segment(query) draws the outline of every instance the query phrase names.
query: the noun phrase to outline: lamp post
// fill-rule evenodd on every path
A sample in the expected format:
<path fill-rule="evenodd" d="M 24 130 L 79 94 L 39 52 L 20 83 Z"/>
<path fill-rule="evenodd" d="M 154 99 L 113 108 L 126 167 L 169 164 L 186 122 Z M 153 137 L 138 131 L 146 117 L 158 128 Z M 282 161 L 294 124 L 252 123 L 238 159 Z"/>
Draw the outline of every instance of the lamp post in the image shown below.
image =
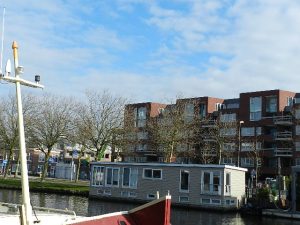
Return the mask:
<path fill-rule="evenodd" d="M 35 79 L 36 82 L 31 82 L 25 80 L 19 77 L 23 72 L 23 67 L 18 65 L 18 44 L 14 41 L 12 45 L 14 61 L 14 65 L 15 77 L 10 77 L 11 69 L 11 64 L 9 60 L 7 62 L 5 74 L 1 76 L 1 80 L 2 79 L 9 82 L 15 83 L 16 87 L 17 108 L 18 112 L 18 123 L 19 139 L 21 162 L 21 166 L 22 196 L 22 224 L 27 225 L 33 225 L 32 212 L 32 208 L 30 202 L 30 200 L 28 174 L 25 139 L 24 125 L 22 105 L 21 92 L 21 85 L 37 88 L 43 88 L 43 85 L 38 84 L 39 80 L 39 76 L 36 76 Z"/>
<path fill-rule="evenodd" d="M 240 164 L 240 160 L 241 144 L 241 127 L 243 123 L 244 125 L 244 121 L 242 119 L 240 122 L 239 120 L 238 131 L 238 154 L 237 165 L 239 168 Z"/>

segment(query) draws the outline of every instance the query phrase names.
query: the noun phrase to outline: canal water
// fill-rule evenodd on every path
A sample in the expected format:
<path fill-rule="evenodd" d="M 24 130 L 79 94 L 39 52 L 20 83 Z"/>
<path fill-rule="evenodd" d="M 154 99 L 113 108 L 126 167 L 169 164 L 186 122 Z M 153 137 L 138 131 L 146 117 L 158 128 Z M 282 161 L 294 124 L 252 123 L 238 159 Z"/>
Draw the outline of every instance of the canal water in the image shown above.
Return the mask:
<path fill-rule="evenodd" d="M 173 208 L 171 214 L 171 224 L 174 225 L 300 225 L 300 221 L 275 218 L 243 217 L 237 213 L 224 213 L 200 210 L 195 210 L 180 208 Z M 85 197 L 42 193 L 31 193 L 31 197 L 32 205 L 36 206 L 60 209 L 65 209 L 74 210 L 77 215 L 86 216 L 92 216 L 107 213 L 132 209 L 132 208 L 138 206 L 134 204 L 111 202 L 98 200 L 91 200 Z M 19 203 L 21 202 L 21 191 L 15 190 L 0 189 L 0 202 Z"/>

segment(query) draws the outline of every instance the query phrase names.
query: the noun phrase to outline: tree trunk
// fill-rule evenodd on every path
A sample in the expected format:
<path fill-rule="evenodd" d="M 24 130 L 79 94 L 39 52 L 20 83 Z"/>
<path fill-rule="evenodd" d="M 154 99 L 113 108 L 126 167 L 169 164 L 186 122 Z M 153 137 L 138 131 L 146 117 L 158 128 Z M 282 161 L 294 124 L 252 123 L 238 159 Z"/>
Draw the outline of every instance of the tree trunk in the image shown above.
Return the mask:
<path fill-rule="evenodd" d="M 78 182 L 80 170 L 81 164 L 81 159 L 82 157 L 81 154 L 78 158 L 78 163 L 76 172 L 76 176 L 75 183 Z"/>
<path fill-rule="evenodd" d="M 19 168 L 20 160 L 20 156 L 19 154 L 18 159 L 17 165 L 14 177 L 15 179 L 18 175 Z"/>
<path fill-rule="evenodd" d="M 4 175 L 4 179 L 6 179 L 11 166 L 12 156 L 13 152 L 12 154 L 12 148 L 9 152 L 9 154 L 7 162 L 5 169 Z"/>
<path fill-rule="evenodd" d="M 42 174 L 41 178 L 41 182 L 42 182 L 44 181 L 47 174 L 48 168 L 48 161 L 50 157 L 50 154 L 51 150 L 48 150 L 47 154 L 45 154 L 45 160 Z"/>

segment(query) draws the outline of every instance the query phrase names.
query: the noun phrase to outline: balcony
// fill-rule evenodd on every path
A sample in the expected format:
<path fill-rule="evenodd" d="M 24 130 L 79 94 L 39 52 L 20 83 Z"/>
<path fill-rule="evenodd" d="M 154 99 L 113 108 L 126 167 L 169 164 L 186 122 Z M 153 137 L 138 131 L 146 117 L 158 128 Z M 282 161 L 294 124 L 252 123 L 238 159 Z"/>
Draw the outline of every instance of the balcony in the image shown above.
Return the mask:
<path fill-rule="evenodd" d="M 293 153 L 292 152 L 292 148 L 275 148 L 274 151 L 274 156 L 277 157 L 292 157 Z"/>
<path fill-rule="evenodd" d="M 281 125 L 293 125 L 292 116 L 276 116 L 272 118 L 274 119 L 273 120 L 274 124 Z"/>
<path fill-rule="evenodd" d="M 275 140 L 290 141 L 294 140 L 293 139 L 293 137 L 292 132 L 288 131 L 283 131 L 285 132 L 277 132 L 275 135 Z"/>
<path fill-rule="evenodd" d="M 203 121 L 201 125 L 203 127 L 211 127 L 212 128 L 217 126 L 216 121 L 217 120 L 205 120 L 207 121 Z"/>

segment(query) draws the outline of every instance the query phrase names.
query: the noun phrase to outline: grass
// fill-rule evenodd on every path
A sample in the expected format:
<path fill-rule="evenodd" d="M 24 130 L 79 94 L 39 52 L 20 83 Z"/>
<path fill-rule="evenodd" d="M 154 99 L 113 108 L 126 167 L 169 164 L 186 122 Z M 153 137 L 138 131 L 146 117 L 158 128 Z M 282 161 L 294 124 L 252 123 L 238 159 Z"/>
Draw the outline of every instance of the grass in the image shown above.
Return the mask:
<path fill-rule="evenodd" d="M 30 191 L 42 192 L 55 193 L 69 194 L 76 195 L 88 196 L 89 188 L 88 184 L 87 182 L 83 182 L 77 183 L 66 180 L 55 179 L 47 180 L 49 179 L 44 180 L 46 181 L 40 182 L 40 179 L 30 179 L 29 181 L 29 185 Z M 0 178 L 0 188 L 13 189 L 21 189 L 21 182 L 20 178 Z"/>

